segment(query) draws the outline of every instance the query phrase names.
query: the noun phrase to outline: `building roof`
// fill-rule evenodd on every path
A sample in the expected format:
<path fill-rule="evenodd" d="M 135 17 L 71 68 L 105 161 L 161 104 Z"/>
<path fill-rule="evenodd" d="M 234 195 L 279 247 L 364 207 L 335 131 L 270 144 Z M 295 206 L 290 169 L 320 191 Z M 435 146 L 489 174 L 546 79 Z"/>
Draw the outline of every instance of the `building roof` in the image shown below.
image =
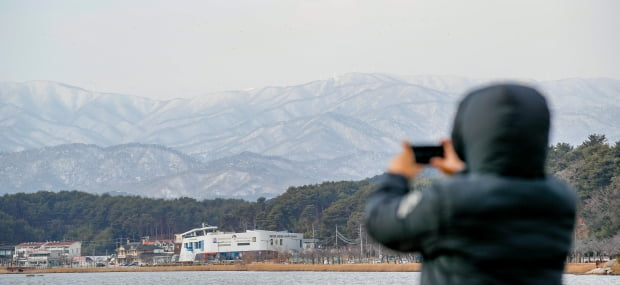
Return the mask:
<path fill-rule="evenodd" d="M 161 240 L 154 240 L 144 241 L 143 244 L 153 245 L 154 244 L 168 244 L 168 243 L 172 244 L 173 242 L 173 240 L 171 239 L 165 239 Z"/>
<path fill-rule="evenodd" d="M 118 248 L 122 247 L 126 250 L 136 250 L 145 251 L 159 249 L 164 249 L 161 247 L 156 245 L 150 244 L 144 244 L 140 242 L 134 242 L 123 245 L 122 245 Z"/>
<path fill-rule="evenodd" d="M 63 246 L 70 246 L 81 242 L 77 241 L 62 241 L 64 242 L 53 241 L 51 242 L 48 241 L 44 242 L 24 242 L 17 245 L 15 246 L 18 247 L 39 247 L 46 246 L 44 247 Z"/>
<path fill-rule="evenodd" d="M 145 250 L 143 251 L 149 250 L 162 249 L 161 247 L 153 245 L 149 245 L 141 244 L 137 246 L 136 245 L 136 250 Z"/>

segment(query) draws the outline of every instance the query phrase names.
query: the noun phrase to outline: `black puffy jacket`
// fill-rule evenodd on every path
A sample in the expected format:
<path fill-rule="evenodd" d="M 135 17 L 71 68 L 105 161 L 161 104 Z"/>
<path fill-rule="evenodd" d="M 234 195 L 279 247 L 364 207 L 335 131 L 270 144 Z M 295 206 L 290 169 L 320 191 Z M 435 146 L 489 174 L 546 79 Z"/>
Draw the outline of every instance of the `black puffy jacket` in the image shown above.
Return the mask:
<path fill-rule="evenodd" d="M 386 174 L 383 181 L 371 196 L 366 207 L 366 224 L 368 233 L 377 241 L 390 248 L 402 251 L 418 251 L 424 256 L 421 284 L 561 284 L 564 265 L 572 240 L 576 203 L 574 191 L 563 183 L 545 174 L 544 165 L 547 150 L 550 121 L 548 108 L 544 98 L 534 89 L 516 85 L 496 85 L 472 92 L 459 105 L 453 128 L 452 140 L 459 157 L 465 161 L 467 168 L 461 173 L 436 183 L 422 191 L 409 191 L 407 179 L 398 175 Z"/>

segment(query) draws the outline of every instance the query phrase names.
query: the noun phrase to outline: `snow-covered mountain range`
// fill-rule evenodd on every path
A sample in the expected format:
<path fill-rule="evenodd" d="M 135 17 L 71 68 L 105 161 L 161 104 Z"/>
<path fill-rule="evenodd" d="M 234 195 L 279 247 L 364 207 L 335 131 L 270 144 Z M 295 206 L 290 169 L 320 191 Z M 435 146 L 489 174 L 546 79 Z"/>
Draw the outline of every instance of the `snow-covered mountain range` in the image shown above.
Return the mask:
<path fill-rule="evenodd" d="M 483 85 L 489 81 L 443 76 L 404 76 L 353 73 L 296 86 L 266 88 L 210 94 L 193 98 L 161 101 L 126 95 L 101 93 L 53 82 L 0 83 L 0 162 L 0 193 L 27 192 L 46 190 L 75 189 L 92 192 L 120 191 L 155 197 L 175 197 L 186 196 L 198 198 L 233 197 L 251 199 L 261 196 L 272 197 L 285 191 L 287 187 L 330 180 L 361 179 L 381 173 L 390 156 L 398 150 L 401 138 L 416 142 L 431 142 L 447 136 L 457 102 L 467 90 Z M 605 134 L 612 143 L 620 139 L 620 79 L 567 79 L 547 82 L 526 81 L 547 95 L 553 114 L 553 142 L 581 143 L 592 133 Z"/>

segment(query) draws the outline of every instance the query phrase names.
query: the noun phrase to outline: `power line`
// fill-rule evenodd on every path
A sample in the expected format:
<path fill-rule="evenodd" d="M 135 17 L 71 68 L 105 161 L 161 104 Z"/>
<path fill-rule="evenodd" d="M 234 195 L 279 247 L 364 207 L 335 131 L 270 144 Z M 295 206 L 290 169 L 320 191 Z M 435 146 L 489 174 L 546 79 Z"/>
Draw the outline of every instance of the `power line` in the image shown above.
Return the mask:
<path fill-rule="evenodd" d="M 337 245 L 337 240 L 339 239 L 345 243 L 349 245 L 354 245 L 359 244 L 353 240 L 348 238 L 343 235 L 338 231 L 337 226 L 336 227 L 336 247 Z"/>

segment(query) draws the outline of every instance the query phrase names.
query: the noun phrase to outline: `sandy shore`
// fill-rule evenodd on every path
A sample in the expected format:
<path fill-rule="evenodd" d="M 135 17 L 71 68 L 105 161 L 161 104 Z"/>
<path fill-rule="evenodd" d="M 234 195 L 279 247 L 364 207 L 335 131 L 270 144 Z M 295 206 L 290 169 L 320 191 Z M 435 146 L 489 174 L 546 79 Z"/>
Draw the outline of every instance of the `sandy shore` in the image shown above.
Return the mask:
<path fill-rule="evenodd" d="M 326 271 L 371 272 L 416 272 L 421 270 L 421 264 L 414 263 L 404 264 L 347 264 L 333 265 L 311 264 L 283 264 L 261 263 L 241 265 L 217 265 L 195 266 L 157 266 L 133 267 L 66 268 L 32 269 L 25 270 L 20 274 L 45 273 L 70 273 L 93 272 L 138 272 L 161 271 Z M 583 274 L 595 268 L 595 264 L 591 263 L 585 264 L 568 264 L 565 269 L 565 273 L 570 274 Z M 611 268 L 616 275 L 620 274 L 620 265 L 616 264 Z M 0 274 L 5 273 L 18 273 L 16 272 L 10 272 L 5 268 L 0 270 Z"/>

